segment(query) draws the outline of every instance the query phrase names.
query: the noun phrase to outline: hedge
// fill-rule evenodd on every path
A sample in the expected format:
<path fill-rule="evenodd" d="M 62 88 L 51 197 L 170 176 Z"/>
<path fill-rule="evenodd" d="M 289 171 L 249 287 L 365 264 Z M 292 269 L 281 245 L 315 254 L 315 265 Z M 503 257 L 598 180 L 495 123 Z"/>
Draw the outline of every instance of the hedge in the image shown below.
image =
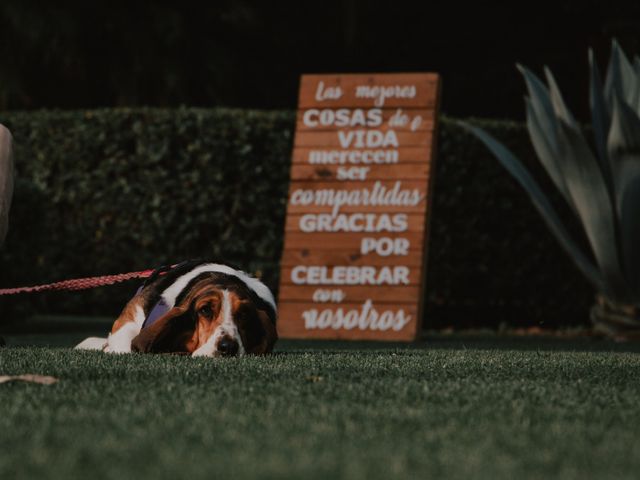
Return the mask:
<path fill-rule="evenodd" d="M 294 112 L 188 108 L 172 109 L 139 109 L 13 112 L 0 114 L 0 120 L 14 133 L 17 180 L 9 234 L 0 252 L 0 286 L 31 284 L 69 278 L 130 271 L 202 256 L 225 258 L 259 274 L 270 287 L 277 289 L 294 122 Z M 525 195 L 478 141 L 464 132 L 453 119 L 442 117 L 440 123 L 430 241 L 425 326 L 429 328 L 539 324 L 545 326 L 583 324 L 594 293 L 559 248 Z M 38 312 L 115 315 L 136 287 L 132 283 L 80 293 L 54 293 L 0 299 L 0 320 Z M 550 185 L 533 156 L 526 131 L 521 123 L 470 120 L 490 131 L 523 157 L 546 187 Z"/>

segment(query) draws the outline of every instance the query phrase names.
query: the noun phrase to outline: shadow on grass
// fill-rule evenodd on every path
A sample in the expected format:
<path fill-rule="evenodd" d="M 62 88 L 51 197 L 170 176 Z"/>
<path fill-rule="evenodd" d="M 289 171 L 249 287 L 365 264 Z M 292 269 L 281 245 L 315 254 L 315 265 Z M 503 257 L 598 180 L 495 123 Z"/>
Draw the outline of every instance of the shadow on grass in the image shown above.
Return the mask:
<path fill-rule="evenodd" d="M 312 350 L 322 350 L 326 353 L 336 353 L 349 350 L 374 351 L 388 350 L 393 351 L 436 350 L 503 350 L 529 351 L 612 352 L 625 352 L 640 353 L 640 343 L 621 343 L 590 337 L 573 337 L 569 338 L 545 336 L 514 336 L 485 333 L 481 335 L 473 334 L 439 334 L 435 333 L 428 336 L 417 342 L 412 343 L 384 342 L 332 341 L 288 340 L 281 340 L 277 345 L 276 350 L 282 353 L 296 353 Z"/>
<path fill-rule="evenodd" d="M 348 351 L 373 352 L 388 351 L 393 352 L 429 350 L 487 350 L 548 351 L 629 352 L 640 353 L 640 342 L 632 343 L 619 343 L 587 336 L 557 337 L 541 335 L 531 336 L 517 336 L 482 331 L 482 333 L 461 333 L 449 334 L 429 333 L 419 341 L 412 343 L 388 342 L 340 341 L 306 340 L 280 340 L 276 346 L 276 352 L 283 355 L 304 353 L 312 351 L 321 351 L 325 354 L 338 353 Z M 111 327 L 113 319 L 106 317 L 39 316 L 6 325 L 0 326 L 0 334 L 5 340 L 7 346 L 72 347 L 88 336 L 106 336 Z"/>

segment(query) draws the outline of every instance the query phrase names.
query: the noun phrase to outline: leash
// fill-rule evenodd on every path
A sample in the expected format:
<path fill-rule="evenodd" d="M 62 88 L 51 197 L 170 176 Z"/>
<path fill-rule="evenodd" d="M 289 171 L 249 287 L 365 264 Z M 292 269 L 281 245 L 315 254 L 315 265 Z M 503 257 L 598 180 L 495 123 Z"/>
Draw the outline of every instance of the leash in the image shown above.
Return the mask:
<path fill-rule="evenodd" d="M 119 283 L 134 279 L 148 278 L 154 275 L 161 275 L 167 271 L 161 271 L 150 269 L 141 271 L 120 274 L 100 276 L 66 280 L 52 283 L 34 286 L 13 288 L 8 288 L 0 289 L 0 296 L 14 295 L 24 293 L 34 293 L 48 291 L 74 291 L 90 289 Z"/>

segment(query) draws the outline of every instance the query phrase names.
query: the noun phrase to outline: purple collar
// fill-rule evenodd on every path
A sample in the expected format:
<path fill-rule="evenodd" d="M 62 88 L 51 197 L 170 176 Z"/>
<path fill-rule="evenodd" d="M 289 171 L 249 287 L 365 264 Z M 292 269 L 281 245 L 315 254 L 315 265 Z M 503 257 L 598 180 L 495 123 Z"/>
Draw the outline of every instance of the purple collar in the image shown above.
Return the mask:
<path fill-rule="evenodd" d="M 145 328 L 155 323 L 158 319 L 166 314 L 169 310 L 169 307 L 162 298 L 153 308 L 149 314 L 146 318 L 141 328 Z"/>
<path fill-rule="evenodd" d="M 165 300 L 161 298 L 154 306 L 150 312 L 145 319 L 141 328 L 143 329 L 152 325 L 160 318 L 169 311 L 170 307 L 163 301 Z M 140 293 L 140 292 L 144 287 L 144 285 L 137 290 L 136 295 Z"/>

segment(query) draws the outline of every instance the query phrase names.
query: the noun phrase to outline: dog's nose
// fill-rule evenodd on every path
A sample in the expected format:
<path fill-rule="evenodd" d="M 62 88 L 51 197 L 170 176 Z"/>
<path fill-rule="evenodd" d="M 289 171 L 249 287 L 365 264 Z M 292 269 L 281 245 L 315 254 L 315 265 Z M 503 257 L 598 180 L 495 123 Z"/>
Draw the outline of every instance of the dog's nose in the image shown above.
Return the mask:
<path fill-rule="evenodd" d="M 233 356 L 237 354 L 239 349 L 239 345 L 237 341 L 231 338 L 227 337 L 223 337 L 218 343 L 217 349 L 221 355 L 226 356 Z"/>

